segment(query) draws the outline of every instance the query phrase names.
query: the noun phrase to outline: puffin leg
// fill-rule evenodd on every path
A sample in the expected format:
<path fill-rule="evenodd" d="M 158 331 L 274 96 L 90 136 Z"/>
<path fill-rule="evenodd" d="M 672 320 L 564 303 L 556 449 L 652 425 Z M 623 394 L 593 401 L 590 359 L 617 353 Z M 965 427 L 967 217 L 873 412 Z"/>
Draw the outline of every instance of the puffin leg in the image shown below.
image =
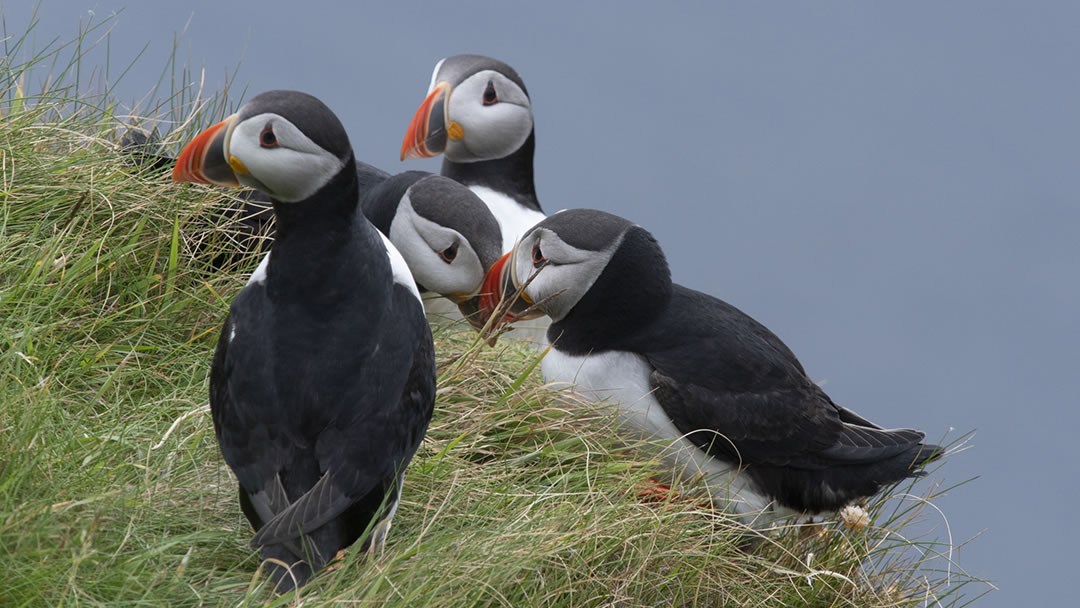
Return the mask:
<path fill-rule="evenodd" d="M 374 558 L 381 557 L 385 548 L 385 542 L 390 530 L 392 520 L 388 518 L 382 520 L 376 524 L 372 532 L 371 542 L 369 546 L 368 552 L 369 558 Z"/>

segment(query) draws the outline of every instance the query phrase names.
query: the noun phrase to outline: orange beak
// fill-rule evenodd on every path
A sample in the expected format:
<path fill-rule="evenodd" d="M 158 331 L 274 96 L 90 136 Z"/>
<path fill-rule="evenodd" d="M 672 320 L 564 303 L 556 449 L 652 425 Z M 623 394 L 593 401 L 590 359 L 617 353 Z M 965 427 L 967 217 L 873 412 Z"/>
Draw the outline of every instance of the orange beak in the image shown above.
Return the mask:
<path fill-rule="evenodd" d="M 176 162 L 172 176 L 173 182 L 187 182 L 228 186 L 238 186 L 239 182 L 229 163 L 227 147 L 227 140 L 236 122 L 236 115 L 232 115 L 223 121 L 212 126 L 198 135 L 184 148 Z"/>
<path fill-rule="evenodd" d="M 504 294 L 507 290 L 507 263 L 513 252 L 508 252 L 498 259 L 491 267 L 485 276 L 478 298 L 478 321 L 485 324 L 490 317 L 494 314 L 503 298 Z M 497 325 L 509 320 L 505 318 L 499 320 Z M 509 291 L 513 291 L 512 283 Z"/>
<path fill-rule="evenodd" d="M 402 144 L 400 159 L 433 157 L 443 152 L 447 144 L 449 119 L 448 114 L 448 105 L 451 89 L 450 84 L 444 81 L 435 86 L 414 115 Z"/>
<path fill-rule="evenodd" d="M 512 252 L 509 252 L 496 261 L 487 272 L 478 296 L 468 303 L 461 305 L 462 313 L 470 312 L 475 313 L 466 316 L 475 328 L 482 329 L 497 311 L 507 298 L 515 298 L 513 302 L 491 329 L 496 330 L 502 325 L 513 321 L 536 318 L 543 315 L 543 311 L 524 312 L 534 304 L 524 292 L 517 294 L 519 288 L 512 277 L 508 264 L 512 259 Z"/>

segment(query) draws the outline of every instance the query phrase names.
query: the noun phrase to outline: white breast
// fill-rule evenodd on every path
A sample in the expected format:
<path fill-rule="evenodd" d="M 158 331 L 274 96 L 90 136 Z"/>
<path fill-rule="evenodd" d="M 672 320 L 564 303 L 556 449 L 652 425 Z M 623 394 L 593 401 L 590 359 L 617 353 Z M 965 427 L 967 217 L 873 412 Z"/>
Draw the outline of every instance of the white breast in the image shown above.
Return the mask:
<path fill-rule="evenodd" d="M 381 231 L 377 231 L 381 237 L 387 253 L 390 262 L 393 275 L 393 281 L 408 288 L 422 305 L 423 303 L 422 299 L 408 266 L 401 254 L 388 238 Z"/>
<path fill-rule="evenodd" d="M 470 190 L 482 199 L 498 222 L 502 233 L 503 241 L 503 253 L 510 251 L 521 236 L 536 224 L 547 217 L 541 212 L 526 208 L 513 199 L 488 187 L 471 185 Z"/>
<path fill-rule="evenodd" d="M 758 492 L 750 479 L 744 475 L 738 475 L 737 467 L 709 456 L 682 435 L 652 394 L 649 379 L 651 368 L 643 358 L 635 353 L 616 351 L 584 356 L 574 356 L 552 349 L 542 361 L 543 374 L 547 382 L 566 385 L 573 391 L 593 401 L 605 401 L 617 405 L 620 431 L 628 432 L 642 439 L 657 441 L 662 447 L 661 457 L 677 476 L 691 477 L 699 473 L 704 475 L 714 499 L 734 513 L 747 516 L 759 524 L 772 521 L 773 517 L 756 517 L 763 510 L 770 507 L 771 500 Z"/>
<path fill-rule="evenodd" d="M 271 253 L 269 251 L 260 262 L 260 263 L 250 277 L 247 285 L 254 283 L 265 283 L 268 265 Z"/>
<path fill-rule="evenodd" d="M 550 318 L 546 316 L 542 316 L 537 318 L 533 319 L 515 321 L 504 335 L 504 337 L 510 339 L 530 342 L 535 346 L 540 349 L 546 348 L 548 343 L 546 335 L 551 322 Z"/>

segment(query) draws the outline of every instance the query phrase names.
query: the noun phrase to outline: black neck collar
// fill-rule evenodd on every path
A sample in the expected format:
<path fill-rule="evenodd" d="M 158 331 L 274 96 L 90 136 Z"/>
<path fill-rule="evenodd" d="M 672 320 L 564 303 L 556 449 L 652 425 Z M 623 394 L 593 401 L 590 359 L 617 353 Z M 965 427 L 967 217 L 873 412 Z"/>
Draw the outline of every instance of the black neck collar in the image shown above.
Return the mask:
<path fill-rule="evenodd" d="M 484 186 L 509 196 L 528 209 L 543 212 L 537 198 L 534 181 L 533 162 L 535 147 L 535 129 L 533 129 L 524 143 L 518 150 L 503 158 L 467 163 L 459 163 L 444 159 L 441 174 L 467 186 Z"/>
<path fill-rule="evenodd" d="M 574 355 L 579 355 L 616 349 L 628 342 L 662 316 L 669 306 L 674 290 L 667 264 L 653 238 L 644 229 L 635 226 L 628 231 L 605 269 L 582 298 L 564 318 L 550 325 L 547 336 L 556 349 Z"/>
<path fill-rule="evenodd" d="M 348 230 L 352 223 L 358 208 L 358 185 L 355 158 L 350 154 L 349 159 L 340 171 L 323 186 L 307 199 L 294 203 L 285 203 L 272 199 L 276 225 L 275 242 L 291 239 L 294 233 L 301 233 L 314 229 L 332 234 Z"/>

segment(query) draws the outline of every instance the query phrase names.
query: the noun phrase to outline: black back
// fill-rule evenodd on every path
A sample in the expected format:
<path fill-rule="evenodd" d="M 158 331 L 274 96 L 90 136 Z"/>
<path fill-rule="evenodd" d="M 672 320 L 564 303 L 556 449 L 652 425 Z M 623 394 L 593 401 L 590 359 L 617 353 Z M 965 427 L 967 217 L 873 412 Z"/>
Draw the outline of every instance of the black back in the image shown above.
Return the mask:
<path fill-rule="evenodd" d="M 624 339 L 617 349 L 641 353 L 653 369 L 650 380 L 654 395 L 678 429 L 705 451 L 725 461 L 742 465 L 761 490 L 784 506 L 807 512 L 836 510 L 858 498 L 874 495 L 881 487 L 913 475 L 915 469 L 940 448 L 923 445 L 924 434 L 910 429 L 884 430 L 836 404 L 807 375 L 792 351 L 770 330 L 726 302 L 675 284 L 669 309 L 646 330 Z"/>

